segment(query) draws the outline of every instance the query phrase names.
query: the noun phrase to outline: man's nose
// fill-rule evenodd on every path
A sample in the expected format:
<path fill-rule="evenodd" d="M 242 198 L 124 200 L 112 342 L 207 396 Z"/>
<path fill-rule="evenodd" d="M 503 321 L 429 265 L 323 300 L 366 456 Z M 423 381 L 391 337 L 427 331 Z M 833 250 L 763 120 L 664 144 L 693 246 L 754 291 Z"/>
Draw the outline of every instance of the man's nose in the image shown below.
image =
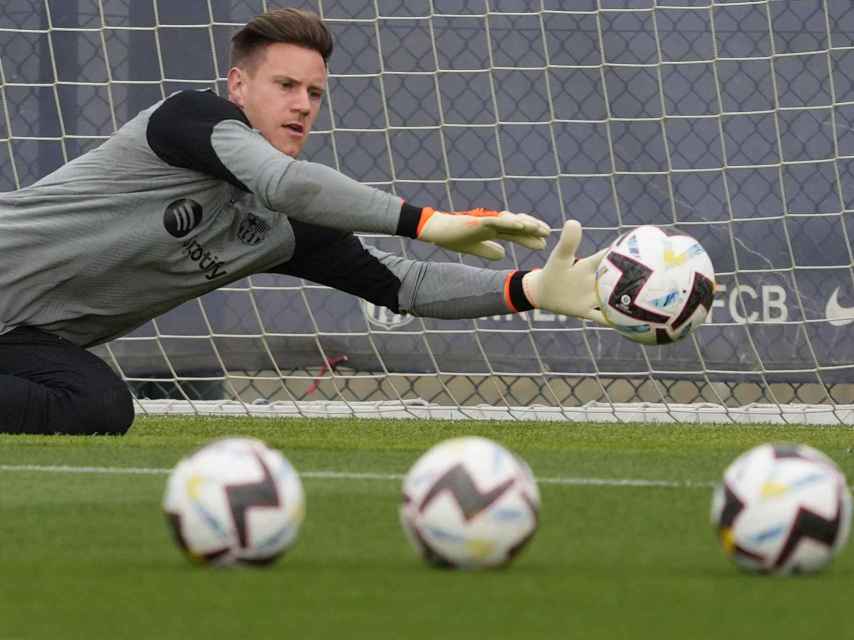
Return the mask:
<path fill-rule="evenodd" d="M 308 91 L 302 90 L 297 92 L 294 103 L 292 105 L 293 109 L 305 115 L 307 115 L 310 111 L 310 98 Z"/>

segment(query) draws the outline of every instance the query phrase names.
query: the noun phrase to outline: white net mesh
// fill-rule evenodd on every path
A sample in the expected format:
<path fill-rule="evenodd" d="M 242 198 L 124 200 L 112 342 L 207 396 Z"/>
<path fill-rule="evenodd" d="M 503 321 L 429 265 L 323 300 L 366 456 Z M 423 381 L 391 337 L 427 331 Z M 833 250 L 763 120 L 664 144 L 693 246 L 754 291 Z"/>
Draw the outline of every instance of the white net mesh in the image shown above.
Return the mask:
<path fill-rule="evenodd" d="M 709 323 L 683 343 L 646 349 L 608 331 L 541 312 L 468 321 L 440 321 L 396 316 L 310 282 L 262 273 L 193 301 L 97 351 L 126 378 L 144 410 L 302 415 L 525 417 L 565 419 L 730 420 L 854 422 L 854 263 L 854 10 L 849 0 L 759 0 L 745 3 L 699 0 L 329 0 L 287 3 L 323 14 L 335 38 L 327 101 L 305 156 L 416 203 L 455 209 L 483 206 L 533 212 L 557 228 L 570 216 L 585 226 L 585 254 L 606 245 L 624 228 L 645 223 L 677 227 L 697 237 L 712 255 L 722 285 Z M 0 12 L 0 190 L 24 186 L 96 145 L 140 110 L 178 89 L 209 87 L 223 94 L 230 34 L 254 15 L 281 4 L 246 0 L 5 0 Z M 454 260 L 460 257 L 394 238 L 365 236 L 368 243 L 417 258 Z M 545 255 L 517 249 L 499 267 L 540 267 Z"/>

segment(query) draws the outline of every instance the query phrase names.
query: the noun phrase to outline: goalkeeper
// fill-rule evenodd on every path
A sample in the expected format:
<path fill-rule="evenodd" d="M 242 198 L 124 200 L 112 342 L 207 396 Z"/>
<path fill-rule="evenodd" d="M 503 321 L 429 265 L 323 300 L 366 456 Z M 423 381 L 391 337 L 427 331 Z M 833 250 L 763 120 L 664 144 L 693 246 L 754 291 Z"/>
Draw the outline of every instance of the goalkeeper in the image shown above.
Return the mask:
<path fill-rule="evenodd" d="M 135 414 L 127 386 L 105 363 L 85 348 L 114 339 L 184 302 L 259 271 L 286 274 L 328 285 L 401 313 L 440 318 L 469 318 L 541 308 L 558 313 L 602 321 L 594 302 L 594 272 L 602 254 L 575 262 L 582 229 L 570 221 L 544 269 L 531 272 L 483 269 L 454 263 L 412 261 L 363 246 L 353 231 L 395 234 L 489 259 L 500 259 L 505 251 L 497 241 L 510 241 L 531 249 L 543 249 L 549 230 L 543 222 L 524 214 L 478 210 L 450 213 L 418 206 L 356 182 L 328 167 L 297 160 L 320 109 L 332 46 L 331 36 L 318 16 L 293 9 L 281 9 L 256 17 L 233 37 L 227 100 L 207 91 L 181 91 L 140 113 L 99 147 L 74 160 L 29 187 L 0 195 L 0 433 L 125 433 Z"/>

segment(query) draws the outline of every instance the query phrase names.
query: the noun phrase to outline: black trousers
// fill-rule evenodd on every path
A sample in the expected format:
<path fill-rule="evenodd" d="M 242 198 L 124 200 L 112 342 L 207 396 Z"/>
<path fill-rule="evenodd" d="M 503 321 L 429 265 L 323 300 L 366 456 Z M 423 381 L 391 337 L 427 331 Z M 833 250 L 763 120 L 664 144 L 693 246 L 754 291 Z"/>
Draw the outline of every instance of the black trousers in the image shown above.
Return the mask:
<path fill-rule="evenodd" d="M 125 383 L 101 359 L 82 348 L 57 336 L 32 328 L 22 327 L 0 336 L 0 433 L 50 434 L 124 434 L 133 423 L 134 413 L 131 395 Z"/>

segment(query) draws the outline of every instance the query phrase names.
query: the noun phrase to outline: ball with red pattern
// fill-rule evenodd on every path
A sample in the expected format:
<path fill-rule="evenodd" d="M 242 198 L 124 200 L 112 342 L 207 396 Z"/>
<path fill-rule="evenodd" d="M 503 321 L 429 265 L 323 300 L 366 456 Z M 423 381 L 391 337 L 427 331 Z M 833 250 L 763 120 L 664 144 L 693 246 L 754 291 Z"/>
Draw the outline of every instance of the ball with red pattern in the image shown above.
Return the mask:
<path fill-rule="evenodd" d="M 495 442 L 482 437 L 464 437 L 444 441 L 436 445 L 418 459 L 405 478 L 403 485 L 403 503 L 400 509 L 401 522 L 407 538 L 420 555 L 430 564 L 438 567 L 476 569 L 506 565 L 526 546 L 537 530 L 540 499 L 537 485 L 531 470 L 523 460 Z"/>
<path fill-rule="evenodd" d="M 304 517 L 305 504 L 303 488 L 298 474 L 281 453 L 252 438 L 225 438 L 210 443 L 181 460 L 170 474 L 163 500 L 163 508 L 177 544 L 191 559 L 199 563 L 223 566 L 240 564 L 267 565 L 274 561 L 294 544 Z"/>
<path fill-rule="evenodd" d="M 646 225 L 627 231 L 614 241 L 597 269 L 596 278 L 596 291 L 599 307 L 609 325 L 631 340 L 645 344 L 666 344 L 683 338 L 704 322 L 712 307 L 715 288 L 715 274 L 710 258 L 698 241 L 681 231 Z"/>
<path fill-rule="evenodd" d="M 722 481 L 714 490 L 710 517 L 726 554 L 741 568 L 750 572 L 769 574 L 813 573 L 824 568 L 847 542 L 851 525 L 852 498 L 844 475 L 831 459 L 814 448 L 801 444 L 763 444 L 739 456 L 726 470 Z"/>

